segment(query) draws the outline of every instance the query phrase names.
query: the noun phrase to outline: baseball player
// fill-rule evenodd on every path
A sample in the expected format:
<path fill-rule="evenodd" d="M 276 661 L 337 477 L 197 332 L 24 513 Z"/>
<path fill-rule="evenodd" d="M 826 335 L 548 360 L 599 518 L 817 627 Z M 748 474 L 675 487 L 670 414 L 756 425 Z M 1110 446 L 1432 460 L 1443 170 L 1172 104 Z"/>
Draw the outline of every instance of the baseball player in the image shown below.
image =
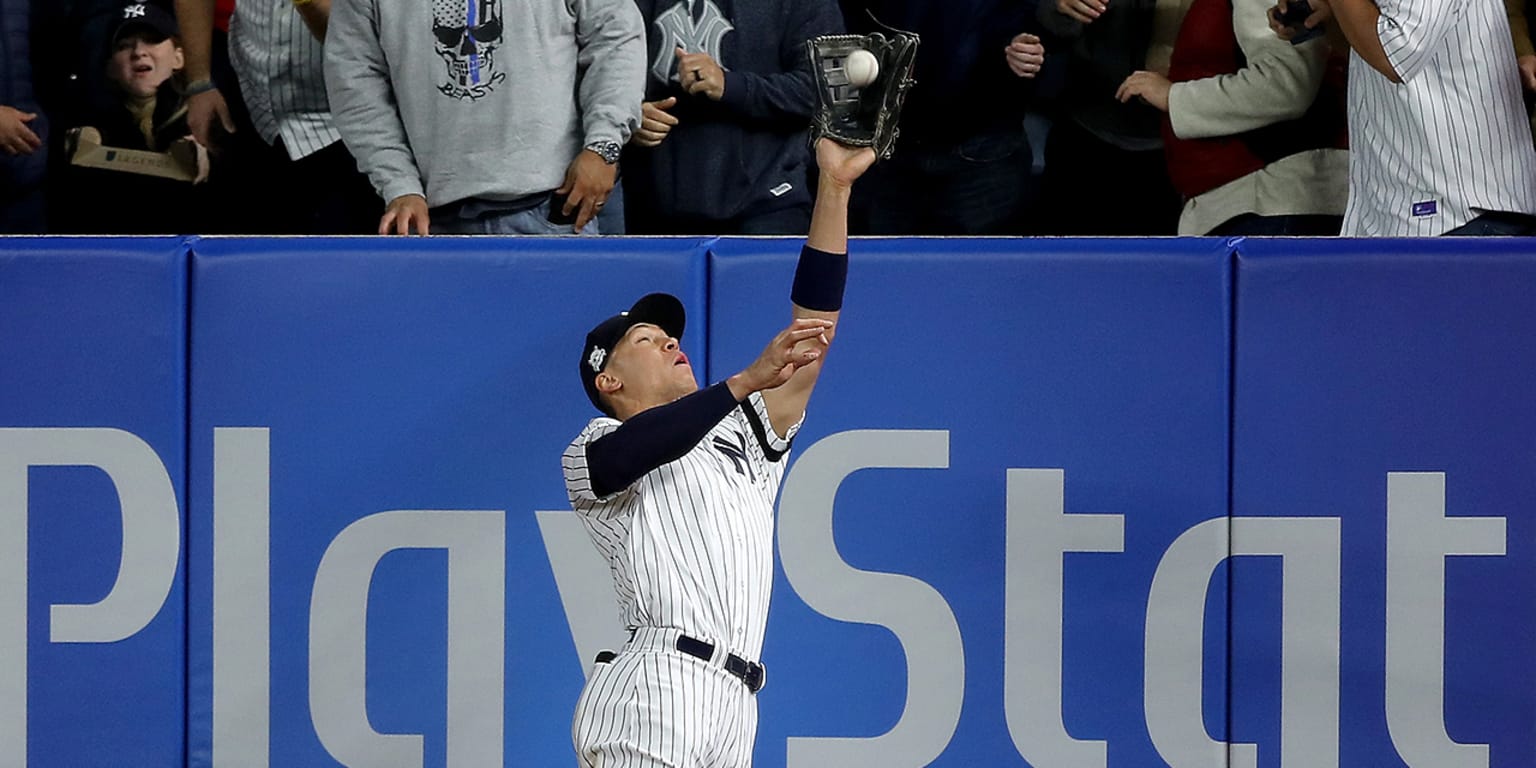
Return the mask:
<path fill-rule="evenodd" d="M 791 290 L 793 320 L 747 369 L 703 390 L 679 344 L 685 325 L 683 305 L 669 294 L 648 294 L 627 311 L 604 320 L 587 335 L 580 359 L 581 381 L 591 401 L 604 415 L 591 421 L 564 453 L 562 462 L 569 497 L 598 550 L 609 563 L 628 642 L 616 653 L 601 653 L 574 712 L 573 741 L 582 768 L 726 768 L 750 765 L 757 724 L 755 695 L 766 679 L 760 656 L 771 588 L 773 508 L 789 450 L 835 330 L 847 271 L 847 206 L 852 184 L 875 160 L 872 149 L 851 149 L 822 138 L 815 147 L 821 174 L 809 232 Z"/>

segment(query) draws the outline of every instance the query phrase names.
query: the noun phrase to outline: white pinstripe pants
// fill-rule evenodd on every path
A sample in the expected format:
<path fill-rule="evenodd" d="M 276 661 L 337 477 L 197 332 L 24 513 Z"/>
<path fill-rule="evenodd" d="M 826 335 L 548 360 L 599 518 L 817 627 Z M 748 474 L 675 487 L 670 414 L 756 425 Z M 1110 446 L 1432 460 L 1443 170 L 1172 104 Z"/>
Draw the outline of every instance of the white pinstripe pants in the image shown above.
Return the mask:
<path fill-rule="evenodd" d="M 740 679 L 721 668 L 723 652 L 711 663 L 655 643 L 633 642 L 612 661 L 596 665 L 576 707 L 572 734 L 580 768 L 748 768 L 751 763 L 757 723 L 757 700 Z M 675 629 L 670 636 L 675 643 Z"/>

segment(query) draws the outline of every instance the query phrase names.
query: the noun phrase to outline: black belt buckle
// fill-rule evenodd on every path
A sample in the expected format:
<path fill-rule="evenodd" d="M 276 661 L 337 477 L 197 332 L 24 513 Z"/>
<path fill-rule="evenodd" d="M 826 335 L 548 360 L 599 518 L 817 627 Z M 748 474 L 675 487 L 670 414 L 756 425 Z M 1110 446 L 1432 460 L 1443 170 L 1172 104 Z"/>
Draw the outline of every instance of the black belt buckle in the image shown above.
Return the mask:
<path fill-rule="evenodd" d="M 765 667 L 759 663 L 748 662 L 732 654 L 727 661 L 727 667 L 734 674 L 741 679 L 751 693 L 756 694 L 765 684 L 766 676 Z M 738 669 L 730 669 L 734 664 Z"/>

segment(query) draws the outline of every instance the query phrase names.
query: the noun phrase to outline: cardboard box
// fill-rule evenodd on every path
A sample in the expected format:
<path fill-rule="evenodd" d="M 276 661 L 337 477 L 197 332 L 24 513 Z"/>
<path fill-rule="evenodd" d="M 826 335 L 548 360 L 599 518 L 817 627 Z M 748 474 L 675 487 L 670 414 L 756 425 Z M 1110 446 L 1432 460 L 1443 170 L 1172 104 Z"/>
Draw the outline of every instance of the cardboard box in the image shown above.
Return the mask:
<path fill-rule="evenodd" d="M 164 153 L 104 146 L 98 129 L 87 126 L 71 129 L 66 137 L 66 153 L 73 165 L 154 176 L 178 181 L 195 182 L 199 180 L 199 154 L 202 150 L 190 137 L 176 141 Z"/>

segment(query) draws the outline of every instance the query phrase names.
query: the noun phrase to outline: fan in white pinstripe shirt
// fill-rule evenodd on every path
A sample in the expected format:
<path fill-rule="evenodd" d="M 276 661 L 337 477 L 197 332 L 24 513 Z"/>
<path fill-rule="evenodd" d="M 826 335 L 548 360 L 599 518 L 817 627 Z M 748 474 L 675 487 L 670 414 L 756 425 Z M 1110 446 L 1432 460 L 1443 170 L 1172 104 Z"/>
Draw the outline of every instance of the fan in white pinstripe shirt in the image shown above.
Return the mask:
<path fill-rule="evenodd" d="M 772 580 L 773 509 L 791 440 L 797 431 L 840 311 L 847 266 L 846 208 L 852 183 L 875 160 L 871 149 L 846 149 L 823 139 L 816 150 L 822 173 L 810 230 L 792 290 L 793 319 L 749 368 L 702 391 L 678 342 L 686 325 L 682 303 L 667 294 L 648 294 L 626 312 L 609 318 L 589 332 L 580 358 L 580 375 L 590 400 L 606 415 L 592 420 L 564 453 L 562 463 L 571 503 L 612 572 L 621 617 L 632 635 L 620 653 L 600 656 L 574 713 L 573 742 L 583 768 L 733 768 L 750 765 L 757 718 L 755 695 L 765 679 L 760 656 Z"/>
<path fill-rule="evenodd" d="M 1536 234 L 1536 160 L 1524 114 L 1519 77 L 1507 19 L 1497 0 L 1381 0 L 1379 7 L 1370 0 L 1310 0 L 1315 12 L 1306 22 L 1309 27 L 1335 18 L 1354 51 L 1349 80 L 1351 164 L 1350 194 L 1343 234 L 1374 236 L 1431 236 L 1443 234 Z"/>

